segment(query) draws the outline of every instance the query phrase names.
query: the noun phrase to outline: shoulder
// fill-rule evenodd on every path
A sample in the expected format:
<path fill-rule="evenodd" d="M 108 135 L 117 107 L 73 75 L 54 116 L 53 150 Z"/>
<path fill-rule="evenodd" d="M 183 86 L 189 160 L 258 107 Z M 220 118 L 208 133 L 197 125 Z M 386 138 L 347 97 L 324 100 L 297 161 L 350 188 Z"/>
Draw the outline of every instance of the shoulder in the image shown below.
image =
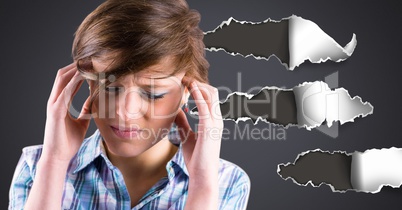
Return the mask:
<path fill-rule="evenodd" d="M 219 209 L 234 209 L 238 210 L 242 209 L 246 209 L 250 193 L 251 184 L 250 179 L 246 172 L 242 168 L 235 164 L 224 159 L 220 159 L 219 184 L 220 191 L 219 195 L 220 199 L 220 205 Z"/>
<path fill-rule="evenodd" d="M 68 170 L 74 169 L 72 167 L 76 168 L 80 167 L 84 167 L 92 161 L 100 154 L 100 150 L 99 141 L 100 133 L 97 129 L 94 134 L 84 139 L 79 150 L 78 150 L 76 155 L 72 159 Z M 27 146 L 22 149 L 22 154 L 19 161 L 17 166 L 26 166 L 29 168 L 30 174 L 34 177 L 36 170 L 36 166 L 40 158 L 42 153 L 43 145 L 34 145 L 32 146 Z"/>
<path fill-rule="evenodd" d="M 42 151 L 43 145 L 34 145 L 32 146 L 28 146 L 23 148 L 22 150 L 22 154 L 28 157 L 30 157 L 39 156 L 39 158 Z"/>
<path fill-rule="evenodd" d="M 36 146 L 29 146 L 22 149 L 22 154 L 19 160 L 14 173 L 10 187 L 9 194 L 9 209 L 22 209 L 25 203 L 28 196 L 28 193 L 32 186 L 34 177 L 35 176 L 36 166 L 42 152 L 42 148 L 41 144 Z"/>
<path fill-rule="evenodd" d="M 23 148 L 22 150 L 22 154 L 20 159 L 18 165 L 27 165 L 31 174 L 31 176 L 34 176 L 36 170 L 36 166 L 39 160 L 42 153 L 42 145 L 36 145 L 32 146 L 28 146 Z"/>
<path fill-rule="evenodd" d="M 22 149 L 22 153 L 16 167 L 15 172 L 13 178 L 13 180 L 15 180 L 22 177 L 34 177 L 35 172 L 37 163 L 41 155 L 42 151 L 42 145 L 37 145 L 33 146 L 29 146 Z"/>
<path fill-rule="evenodd" d="M 250 186 L 250 179 L 247 173 L 239 166 L 231 162 L 224 159 L 220 159 L 219 179 L 221 183 L 225 183 L 231 187 L 242 186 L 247 185 L 245 186 Z"/>

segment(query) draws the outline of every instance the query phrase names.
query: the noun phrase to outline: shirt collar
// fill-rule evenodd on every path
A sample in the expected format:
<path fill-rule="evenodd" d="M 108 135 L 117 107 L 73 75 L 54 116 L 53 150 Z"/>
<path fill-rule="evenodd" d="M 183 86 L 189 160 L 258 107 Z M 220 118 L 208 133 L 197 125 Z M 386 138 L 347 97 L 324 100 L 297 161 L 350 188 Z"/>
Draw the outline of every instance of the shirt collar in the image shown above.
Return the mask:
<path fill-rule="evenodd" d="M 82 144 L 76 155 L 73 159 L 74 160 L 71 160 L 76 162 L 76 167 L 73 173 L 76 173 L 80 171 L 95 160 L 102 152 L 101 149 L 101 140 L 102 138 L 100 134 L 99 130 L 96 130 L 93 135 L 85 139 Z"/>
<path fill-rule="evenodd" d="M 102 143 L 102 137 L 99 131 L 100 130 L 96 130 L 93 135 L 85 139 L 73 160 L 76 164 L 75 171 L 74 169 L 73 173 L 77 173 L 93 162 L 94 160 L 100 156 L 102 156 L 106 162 L 107 166 L 112 169 L 114 167 L 108 159 Z M 169 179 L 173 177 L 177 172 L 177 170 L 181 170 L 188 176 L 189 176 L 187 168 L 185 164 L 182 148 L 181 142 L 176 126 L 173 126 L 169 133 L 168 137 L 171 142 L 179 147 L 177 152 L 172 158 L 166 165 L 166 169 L 169 175 Z"/>
<path fill-rule="evenodd" d="M 185 164 L 182 148 L 182 146 L 180 143 L 178 151 L 176 153 L 168 163 L 167 162 L 166 168 L 169 175 L 170 168 L 181 170 L 188 176 L 189 176 L 189 174 L 187 168 Z M 175 172 L 177 172 L 176 170 Z M 170 176 L 169 178 L 171 178 Z"/>

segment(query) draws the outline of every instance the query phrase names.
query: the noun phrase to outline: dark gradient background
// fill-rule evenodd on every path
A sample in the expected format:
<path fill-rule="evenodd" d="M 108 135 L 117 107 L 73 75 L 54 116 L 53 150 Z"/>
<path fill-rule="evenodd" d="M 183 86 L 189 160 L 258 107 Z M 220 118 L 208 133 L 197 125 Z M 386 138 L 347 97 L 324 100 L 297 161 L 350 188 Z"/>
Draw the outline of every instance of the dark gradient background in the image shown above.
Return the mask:
<path fill-rule="evenodd" d="M 352 96 L 359 95 L 374 106 L 374 114 L 341 126 L 339 138 L 334 139 L 316 130 L 308 131 L 304 129 L 292 128 L 287 129 L 286 140 L 254 140 L 250 138 L 223 140 L 221 157 L 239 165 L 249 174 L 252 184 L 248 209 L 384 209 L 400 209 L 402 189 L 385 188 L 378 194 L 371 194 L 351 192 L 343 193 L 333 193 L 327 185 L 319 188 L 297 186 L 291 180 L 284 181 L 277 174 L 277 164 L 292 161 L 303 151 L 319 148 L 326 150 L 362 151 L 373 148 L 402 147 L 400 128 L 401 110 L 400 90 L 401 82 L 400 64 L 402 31 L 400 26 L 402 18 L 401 8 L 396 1 L 325 1 L 241 0 L 219 1 L 205 0 L 201 1 L 189 0 L 190 7 L 198 10 L 202 16 L 201 28 L 205 31 L 212 30 L 222 22 L 232 16 L 239 20 L 262 21 L 268 18 L 276 20 L 295 14 L 316 23 L 340 44 L 345 45 L 352 38 L 352 33 L 356 33 L 358 42 L 355 52 L 346 62 L 339 63 L 329 62 L 322 64 L 303 64 L 294 71 L 288 71 L 274 58 L 268 61 L 231 56 L 222 52 L 206 54 L 211 65 L 210 79 L 213 86 L 225 86 L 234 91 L 247 91 L 253 87 L 266 85 L 291 88 L 305 81 L 323 80 L 329 74 L 339 71 L 339 86 L 347 89 Z M 28 1 L 17 0 L 11 1 L 1 0 L 0 6 L 1 54 L 1 112 L 2 170 L 0 190 L 0 209 L 6 209 L 8 202 L 8 192 L 12 176 L 23 147 L 42 143 L 46 116 L 46 104 L 57 70 L 71 62 L 71 46 L 74 32 L 84 17 L 103 1 L 52 1 L 48 0 Z M 89 91 L 83 86 L 74 102 L 75 106 L 79 109 Z M 250 121 L 238 123 L 239 128 L 266 128 L 270 125 L 261 122 L 254 126 Z M 233 131 L 237 124 L 226 120 L 225 127 Z M 241 88 L 237 84 L 237 74 L 241 72 Z M 221 92 L 221 99 L 226 98 L 227 92 Z M 92 124 L 90 134 L 96 128 Z"/>

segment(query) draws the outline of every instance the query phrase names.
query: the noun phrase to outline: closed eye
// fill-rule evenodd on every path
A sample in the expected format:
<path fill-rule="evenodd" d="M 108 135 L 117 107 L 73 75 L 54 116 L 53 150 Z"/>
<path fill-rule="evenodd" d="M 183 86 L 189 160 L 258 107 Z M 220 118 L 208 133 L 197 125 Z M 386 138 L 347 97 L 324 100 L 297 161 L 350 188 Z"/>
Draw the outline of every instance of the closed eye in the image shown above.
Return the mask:
<path fill-rule="evenodd" d="M 110 87 L 106 87 L 105 90 L 110 93 L 119 93 L 124 91 L 124 88 L 122 87 L 112 86 L 108 86 Z"/>
<path fill-rule="evenodd" d="M 160 93 L 157 94 L 150 91 L 144 90 L 140 90 L 140 94 L 144 97 L 150 100 L 157 100 L 162 98 L 167 94 L 165 93 Z M 105 87 L 105 91 L 113 94 L 117 94 L 123 92 L 124 92 L 124 87 L 112 86 L 108 86 L 110 87 Z"/>
<path fill-rule="evenodd" d="M 151 100 L 157 100 L 163 98 L 166 94 L 167 93 L 163 93 L 157 94 L 144 90 L 143 91 L 142 89 L 141 94 Z"/>

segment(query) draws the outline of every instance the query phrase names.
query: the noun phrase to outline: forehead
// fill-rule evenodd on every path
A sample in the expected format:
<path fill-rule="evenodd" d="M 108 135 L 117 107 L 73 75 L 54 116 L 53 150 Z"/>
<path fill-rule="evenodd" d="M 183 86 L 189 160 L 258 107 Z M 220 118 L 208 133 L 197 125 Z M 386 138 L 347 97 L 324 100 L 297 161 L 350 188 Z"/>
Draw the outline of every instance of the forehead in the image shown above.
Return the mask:
<path fill-rule="evenodd" d="M 154 65 L 145 68 L 133 74 L 128 74 L 124 76 L 118 78 L 118 80 L 113 79 L 108 81 L 112 82 L 125 83 L 135 83 L 139 85 L 150 85 L 161 86 L 161 85 L 165 86 L 175 84 L 179 84 L 180 87 L 182 78 L 184 77 L 185 71 L 180 71 L 176 72 L 176 66 L 173 59 L 169 57 L 162 59 Z M 113 71 L 113 60 L 92 59 L 92 67 L 94 71 L 99 73 Z M 106 78 L 100 80 L 105 82 Z M 171 73 L 175 72 L 175 74 Z"/>
<path fill-rule="evenodd" d="M 173 58 L 171 57 L 165 57 L 158 62 L 154 65 L 149 66 L 135 73 L 136 77 L 153 78 L 165 78 L 171 76 L 172 73 L 176 71 L 176 66 Z M 92 63 L 92 66 L 94 71 L 98 73 L 107 72 L 113 71 L 115 66 L 117 66 L 117 64 L 115 64 L 113 59 L 101 59 L 93 58 L 91 59 Z"/>

